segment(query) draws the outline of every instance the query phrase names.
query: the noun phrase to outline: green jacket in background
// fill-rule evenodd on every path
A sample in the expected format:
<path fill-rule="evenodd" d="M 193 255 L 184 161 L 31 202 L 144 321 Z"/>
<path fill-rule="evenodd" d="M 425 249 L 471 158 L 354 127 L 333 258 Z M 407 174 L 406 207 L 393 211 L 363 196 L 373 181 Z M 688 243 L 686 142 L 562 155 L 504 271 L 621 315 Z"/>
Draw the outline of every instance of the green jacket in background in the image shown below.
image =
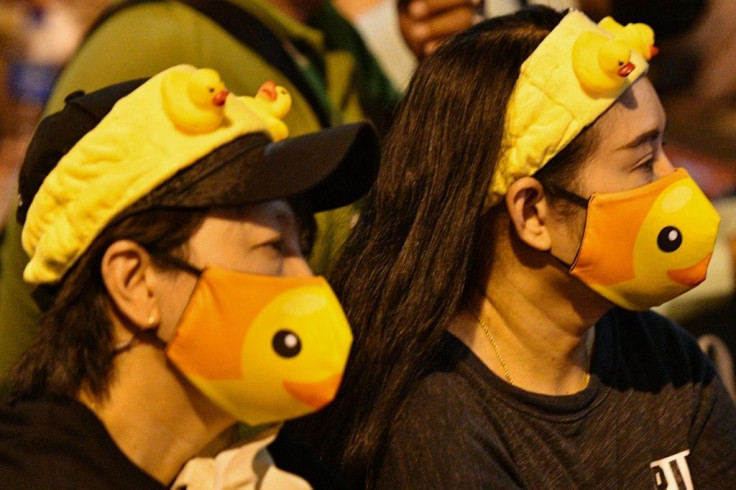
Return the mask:
<path fill-rule="evenodd" d="M 320 129 L 319 120 L 303 96 L 290 81 L 257 54 L 234 38 L 212 20 L 187 6 L 173 0 L 140 4 L 121 10 L 97 28 L 61 73 L 45 112 L 52 113 L 61 109 L 67 94 L 80 89 L 90 91 L 125 80 L 151 76 L 171 66 L 184 63 L 217 69 L 229 89 L 239 95 L 254 95 L 264 81 L 273 80 L 289 90 L 293 100 L 292 107 L 285 119 L 292 137 Z M 385 122 L 400 96 L 382 72 L 353 27 L 326 1 L 312 16 L 306 25 L 297 22 L 263 0 L 229 0 L 256 17 L 283 41 L 330 114 L 332 125 L 370 119 L 379 124 Z M 30 295 L 32 288 L 22 281 L 22 272 L 28 259 L 20 245 L 21 228 L 11 216 L 0 245 L 0 392 L 4 389 L 7 370 L 30 343 L 37 329 L 40 314 Z M 357 211 L 353 206 L 316 215 L 320 230 L 310 262 L 315 272 L 325 273 L 332 258 L 347 235 Z"/>

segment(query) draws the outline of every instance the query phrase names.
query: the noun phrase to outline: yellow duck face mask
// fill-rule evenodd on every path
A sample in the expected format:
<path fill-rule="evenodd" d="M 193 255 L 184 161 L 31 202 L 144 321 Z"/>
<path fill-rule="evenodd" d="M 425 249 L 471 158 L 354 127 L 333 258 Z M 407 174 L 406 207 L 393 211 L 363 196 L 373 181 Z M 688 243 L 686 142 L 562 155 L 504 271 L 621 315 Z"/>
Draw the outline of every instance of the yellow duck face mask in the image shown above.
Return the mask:
<path fill-rule="evenodd" d="M 713 206 L 684 169 L 678 169 L 671 174 L 644 186 L 622 192 L 594 194 L 587 203 L 587 215 L 582 242 L 575 261 L 569 272 L 614 304 L 630 310 L 644 310 L 661 304 L 691 289 L 704 280 L 714 246 L 720 218 Z"/>
<path fill-rule="evenodd" d="M 337 392 L 352 342 L 352 336 L 348 323 L 332 290 L 323 277 L 278 277 L 257 275 L 208 267 L 199 274 L 199 280 L 181 318 L 176 332 L 166 348 L 167 357 L 194 385 L 214 403 L 240 421 L 253 425 L 290 419 L 317 410 L 331 401 Z"/>

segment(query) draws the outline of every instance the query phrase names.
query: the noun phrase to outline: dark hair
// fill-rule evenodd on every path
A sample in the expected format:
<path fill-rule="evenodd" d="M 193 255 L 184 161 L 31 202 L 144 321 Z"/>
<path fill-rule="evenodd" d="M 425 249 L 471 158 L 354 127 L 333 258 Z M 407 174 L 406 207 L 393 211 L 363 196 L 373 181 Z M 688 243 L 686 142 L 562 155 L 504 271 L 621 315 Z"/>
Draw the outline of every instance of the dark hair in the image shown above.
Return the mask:
<path fill-rule="evenodd" d="M 10 393 L 13 398 L 46 394 L 61 397 L 74 398 L 83 387 L 90 396 L 100 399 L 105 396 L 112 376 L 112 362 L 115 354 L 109 310 L 111 306 L 101 274 L 100 265 L 105 251 L 115 241 L 125 239 L 134 241 L 148 251 L 156 267 L 162 270 L 169 270 L 178 268 L 170 257 L 186 258 L 186 244 L 202 223 L 208 212 L 215 209 L 153 208 L 119 219 L 106 227 L 72 268 L 66 273 L 58 287 L 53 288 L 53 292 L 44 294 L 50 297 L 50 307 L 43 314 L 38 334 L 31 346 L 14 366 L 10 381 Z M 304 256 L 308 255 L 314 240 L 316 224 L 307 200 L 300 195 L 287 199 L 297 219 Z"/>
<path fill-rule="evenodd" d="M 110 225 L 97 237 L 89 248 L 63 278 L 55 292 L 49 309 L 43 314 L 38 334 L 31 346 L 14 366 L 10 380 L 12 397 L 47 395 L 75 398 L 83 387 L 92 396 L 99 399 L 105 397 L 112 375 L 112 363 L 114 352 L 111 323 L 109 316 L 110 301 L 101 275 L 100 265 L 106 249 L 117 240 L 126 239 L 134 241 L 150 252 L 155 265 L 163 270 L 172 267 L 160 257 L 185 252 L 184 245 L 201 224 L 205 216 L 205 211 L 177 209 L 154 209 L 127 217 Z"/>
<path fill-rule="evenodd" d="M 381 171 L 360 218 L 331 274 L 331 280 L 342 301 L 356 337 L 344 380 L 336 401 L 324 411 L 290 426 L 313 446 L 327 463 L 339 465 L 349 480 L 357 486 L 373 486 L 394 419 L 403 401 L 421 376 L 431 368 L 449 324 L 472 285 L 475 253 L 484 219 L 483 203 L 499 153 L 507 104 L 522 64 L 563 16 L 550 8 L 539 7 L 484 21 L 449 40 L 418 67 L 386 138 Z M 586 146 L 577 140 L 548 165 L 555 168 L 559 162 L 580 162 Z"/>

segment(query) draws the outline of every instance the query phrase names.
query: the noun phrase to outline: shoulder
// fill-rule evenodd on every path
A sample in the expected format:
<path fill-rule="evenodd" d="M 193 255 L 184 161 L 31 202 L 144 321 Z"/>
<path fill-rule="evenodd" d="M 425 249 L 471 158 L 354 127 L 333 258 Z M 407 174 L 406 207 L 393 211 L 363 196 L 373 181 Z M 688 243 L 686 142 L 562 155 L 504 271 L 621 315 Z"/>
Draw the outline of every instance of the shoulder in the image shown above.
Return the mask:
<path fill-rule="evenodd" d="M 293 436 L 286 428 L 282 428 L 274 440 L 269 444 L 267 449 L 275 464 L 278 468 L 292 474 L 297 475 L 307 481 L 314 490 L 323 489 L 339 490 L 349 488 L 346 482 L 330 467 L 323 464 L 305 444 Z"/>
<path fill-rule="evenodd" d="M 5 403 L 0 406 L 0 451 L 0 478 L 3 488 L 109 488 L 134 488 L 160 490 L 164 487 L 128 460 L 115 444 L 100 421 L 84 406 L 74 400 L 48 399 L 21 400 L 12 404 Z"/>
<path fill-rule="evenodd" d="M 457 430 L 466 430 L 475 431 L 481 429 L 483 410 L 483 403 L 471 381 L 456 372 L 435 372 L 423 378 L 416 387 L 406 401 L 396 422 L 394 433 L 398 435 L 404 432 L 420 433 L 426 431 L 431 432 L 435 436 L 464 437 L 466 433 L 460 434 Z M 465 417 L 457 417 L 457 413 L 463 413 Z"/>
<path fill-rule="evenodd" d="M 472 376 L 466 376 L 465 369 L 476 367 L 468 364 L 466 359 L 456 357 L 450 370 L 441 369 L 433 372 L 422 378 L 403 405 L 392 426 L 387 450 L 382 460 L 379 475 L 378 487 L 469 488 L 516 488 L 511 458 L 494 426 L 493 418 L 487 415 L 487 411 L 493 409 Z"/>
<path fill-rule="evenodd" d="M 186 60 L 188 45 L 185 38 L 190 37 L 189 28 L 182 28 L 188 24 L 199 20 L 177 2 L 145 2 L 116 11 L 95 26 L 65 67 L 55 85 L 53 94 L 47 105 L 47 113 L 62 109 L 67 94 L 77 90 L 91 91 L 120 81 L 151 76 L 159 71 L 181 62 L 180 53 Z"/>
<path fill-rule="evenodd" d="M 398 428 L 402 426 L 413 426 L 420 430 L 424 427 L 417 422 L 428 422 L 427 428 L 434 432 L 449 427 L 448 432 L 452 432 L 454 428 L 473 429 L 480 422 L 489 403 L 487 395 L 487 369 L 463 343 L 454 336 L 447 334 L 443 342 L 441 355 L 430 371 L 417 382 L 404 402 L 394 425 Z M 467 417 L 456 417 L 459 412 L 466 413 Z M 440 426 L 431 422 L 448 422 Z"/>
<path fill-rule="evenodd" d="M 598 330 L 604 338 L 614 343 L 615 352 L 624 366 L 636 365 L 641 372 L 665 376 L 678 385 L 688 382 L 707 383 L 713 378 L 714 368 L 692 335 L 679 325 L 653 311 L 635 312 L 615 308 L 600 321 Z"/>
<path fill-rule="evenodd" d="M 140 51 L 155 59 L 166 57 L 178 57 L 177 53 L 187 50 L 191 51 L 190 55 L 195 55 L 197 47 L 195 43 L 212 34 L 210 30 L 218 26 L 203 14 L 178 1 L 152 1 L 134 2 L 129 5 L 125 2 L 104 14 L 87 36 L 76 56 L 98 54 L 106 48 L 117 48 L 106 53 L 109 57 L 119 60 L 119 56 L 127 56 Z M 150 51 L 149 48 L 156 48 L 160 51 Z"/>
<path fill-rule="evenodd" d="M 3 403 L 0 407 L 0 439 L 3 443 L 0 447 L 0 480 L 12 486 L 12 482 L 23 481 L 27 484 L 39 484 L 50 481 L 50 475 L 54 473 L 54 464 L 51 459 L 53 445 L 67 446 L 63 442 L 59 444 L 58 432 L 54 426 L 54 413 L 57 407 L 33 400 L 16 403 Z M 75 418 L 76 413 L 69 416 Z"/>

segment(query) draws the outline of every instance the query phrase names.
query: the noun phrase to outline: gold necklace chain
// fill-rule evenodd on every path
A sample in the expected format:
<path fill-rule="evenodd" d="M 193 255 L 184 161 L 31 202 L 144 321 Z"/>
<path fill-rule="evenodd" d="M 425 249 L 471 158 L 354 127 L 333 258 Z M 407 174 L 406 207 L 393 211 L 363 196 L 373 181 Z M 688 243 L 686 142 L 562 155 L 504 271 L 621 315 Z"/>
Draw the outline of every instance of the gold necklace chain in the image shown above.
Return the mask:
<path fill-rule="evenodd" d="M 503 370 L 505 378 L 513 387 L 514 383 L 509 371 L 508 366 L 504 360 L 497 342 L 495 338 L 485 323 L 480 316 L 473 313 L 475 317 L 478 321 L 487 338 L 490 342 L 494 350 L 498 360 Z"/>
<path fill-rule="evenodd" d="M 485 335 L 491 344 L 498 360 L 503 370 L 504 375 L 507 381 L 514 387 L 514 383 L 509 371 L 508 366 L 504 360 L 499 346 L 494 336 L 484 321 L 479 314 L 476 314 L 474 310 L 470 308 L 471 313 L 479 323 Z M 590 380 L 590 376 L 592 357 L 588 346 L 586 346 L 586 369 L 584 387 L 588 387 Z"/>

